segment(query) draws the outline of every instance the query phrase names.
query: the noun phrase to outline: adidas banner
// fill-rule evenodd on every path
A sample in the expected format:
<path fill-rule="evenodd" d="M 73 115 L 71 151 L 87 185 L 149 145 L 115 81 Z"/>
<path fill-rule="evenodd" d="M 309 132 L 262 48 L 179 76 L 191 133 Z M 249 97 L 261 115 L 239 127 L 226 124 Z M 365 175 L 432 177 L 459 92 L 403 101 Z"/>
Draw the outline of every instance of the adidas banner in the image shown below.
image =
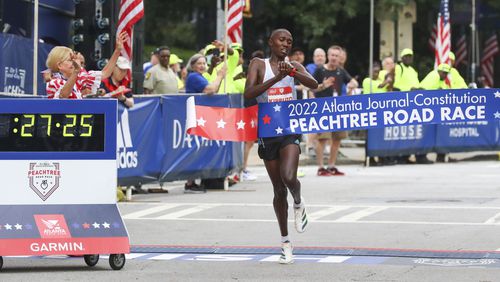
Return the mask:
<path fill-rule="evenodd" d="M 453 122 L 500 120 L 500 91 L 496 89 L 458 89 L 452 90 L 397 92 L 369 95 L 345 96 L 260 104 L 259 109 L 259 137 L 271 137 L 285 135 L 327 132 L 360 129 L 377 128 L 391 126 L 401 126 L 421 124 L 437 124 Z"/>

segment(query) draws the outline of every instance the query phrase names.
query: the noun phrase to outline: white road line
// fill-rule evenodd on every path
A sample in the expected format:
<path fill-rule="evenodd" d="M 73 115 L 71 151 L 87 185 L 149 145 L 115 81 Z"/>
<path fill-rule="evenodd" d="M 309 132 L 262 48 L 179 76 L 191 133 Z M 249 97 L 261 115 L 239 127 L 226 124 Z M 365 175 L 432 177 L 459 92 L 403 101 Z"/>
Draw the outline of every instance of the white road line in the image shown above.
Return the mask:
<path fill-rule="evenodd" d="M 371 215 L 381 211 L 387 209 L 387 207 L 369 207 L 356 212 L 351 213 L 336 220 L 338 222 L 354 222 Z"/>
<path fill-rule="evenodd" d="M 497 221 L 500 217 L 500 212 L 496 214 L 495 215 L 484 222 L 486 224 L 496 223 Z"/>
<path fill-rule="evenodd" d="M 308 213 L 308 216 L 309 220 L 318 220 L 318 219 L 335 213 L 341 211 L 351 208 L 349 206 L 345 206 L 341 207 L 335 206 L 337 207 L 332 207 L 320 210 L 312 213 Z"/>
<path fill-rule="evenodd" d="M 170 260 L 175 259 L 179 257 L 186 255 L 184 254 L 163 254 L 148 258 L 148 260 Z"/>
<path fill-rule="evenodd" d="M 442 206 L 420 205 L 421 206 L 413 205 L 383 205 L 355 204 L 351 204 L 348 206 L 340 204 L 307 204 L 307 207 L 316 207 L 320 208 L 341 207 L 367 208 L 376 207 L 392 208 L 413 209 L 464 209 L 471 210 L 469 209 L 478 210 L 500 210 L 500 206 Z M 250 203 L 209 203 L 210 205 L 226 207 L 272 207 L 272 204 Z M 188 202 L 184 203 L 172 203 L 178 205 L 187 205 L 192 206 L 205 205 L 208 203 L 195 203 Z M 119 203 L 119 206 L 137 206 L 139 203 Z M 141 201 L 140 205 L 167 205 L 172 204 L 170 203 L 165 204 L 151 203 L 142 203 Z"/>
<path fill-rule="evenodd" d="M 190 208 L 185 209 L 175 212 L 156 217 L 158 219 L 178 219 L 187 215 L 200 212 L 211 208 L 216 207 L 216 205 L 208 205 L 204 204 L 206 205 L 201 205 Z"/>
<path fill-rule="evenodd" d="M 333 223 L 340 224 L 396 224 L 419 225 L 447 225 L 470 226 L 500 226 L 500 222 L 498 223 L 488 223 L 488 224 L 481 222 L 450 222 L 428 221 L 388 221 L 390 220 L 382 221 L 371 220 L 369 221 L 344 221 L 340 222 L 337 220 L 317 220 L 313 221 L 309 221 L 313 223 L 324 224 L 329 224 Z M 140 220 L 166 220 L 189 221 L 203 221 L 226 222 L 265 222 L 276 223 L 276 219 L 255 219 L 215 218 L 180 218 L 170 219 L 148 218 L 140 218 Z M 289 220 L 290 224 L 294 220 Z"/>
<path fill-rule="evenodd" d="M 161 205 L 146 209 L 135 212 L 130 213 L 123 216 L 121 217 L 124 219 L 139 219 L 144 216 L 152 214 L 163 211 L 169 209 L 171 209 L 182 205 L 180 204 L 164 204 L 162 205 Z"/>

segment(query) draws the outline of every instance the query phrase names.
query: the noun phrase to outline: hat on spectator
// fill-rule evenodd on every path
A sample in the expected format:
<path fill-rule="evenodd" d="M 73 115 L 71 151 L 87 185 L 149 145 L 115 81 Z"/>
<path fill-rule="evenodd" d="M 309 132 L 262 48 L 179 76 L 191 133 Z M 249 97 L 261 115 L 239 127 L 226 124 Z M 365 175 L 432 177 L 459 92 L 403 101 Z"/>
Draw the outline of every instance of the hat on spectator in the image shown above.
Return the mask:
<path fill-rule="evenodd" d="M 169 64 L 172 65 L 179 63 L 182 63 L 183 61 L 183 60 L 179 58 L 176 54 L 171 54 L 170 57 Z"/>
<path fill-rule="evenodd" d="M 412 50 L 408 48 L 405 48 L 401 51 L 400 56 L 402 57 L 408 55 L 409 55 L 413 56 L 413 52 Z"/>
<path fill-rule="evenodd" d="M 131 69 L 130 63 L 129 60 L 122 56 L 119 56 L 117 60 L 116 64 L 120 69 L 127 70 Z"/>
<path fill-rule="evenodd" d="M 455 54 L 453 52 L 449 52 L 449 56 L 450 60 L 456 61 L 455 60 Z"/>
<path fill-rule="evenodd" d="M 217 48 L 216 46 L 212 44 L 208 44 L 204 49 L 204 55 L 206 55 L 213 50 Z"/>
<path fill-rule="evenodd" d="M 450 67 L 448 64 L 443 63 L 438 66 L 438 71 L 440 71 L 444 72 L 449 73 L 451 68 Z"/>

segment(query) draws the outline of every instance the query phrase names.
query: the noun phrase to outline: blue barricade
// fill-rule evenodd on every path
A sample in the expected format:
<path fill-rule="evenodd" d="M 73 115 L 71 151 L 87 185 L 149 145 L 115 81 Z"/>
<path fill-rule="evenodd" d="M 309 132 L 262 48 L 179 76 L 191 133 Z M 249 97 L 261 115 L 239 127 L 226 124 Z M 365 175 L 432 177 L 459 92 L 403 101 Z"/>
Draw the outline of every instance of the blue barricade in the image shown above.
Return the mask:
<path fill-rule="evenodd" d="M 378 128 L 368 129 L 366 147 L 367 156 L 394 156 L 425 153 L 432 152 L 442 153 L 475 151 L 484 150 L 500 150 L 500 121 L 479 121 L 475 122 L 462 122 L 433 125 L 418 125 Z"/>

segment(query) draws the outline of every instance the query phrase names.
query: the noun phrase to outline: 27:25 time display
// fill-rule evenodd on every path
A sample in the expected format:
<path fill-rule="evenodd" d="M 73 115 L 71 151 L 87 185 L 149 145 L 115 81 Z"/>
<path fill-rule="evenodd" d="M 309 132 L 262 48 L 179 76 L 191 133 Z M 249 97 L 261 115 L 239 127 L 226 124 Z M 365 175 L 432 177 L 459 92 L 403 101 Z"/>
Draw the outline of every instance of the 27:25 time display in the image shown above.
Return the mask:
<path fill-rule="evenodd" d="M 92 137 L 93 119 L 93 115 L 89 114 L 75 115 L 77 114 L 66 114 L 64 115 L 66 122 L 61 125 L 61 122 L 57 121 L 53 124 L 56 128 L 60 128 L 62 125 L 62 137 L 75 137 L 75 133 L 80 137 Z M 14 123 L 20 123 L 20 131 L 16 126 L 11 131 L 15 134 L 19 132 L 21 137 L 34 137 L 35 125 L 35 121 L 37 116 L 40 125 L 37 131 L 42 135 L 51 136 L 53 125 L 51 114 L 38 114 L 40 115 L 30 114 L 22 114 L 22 118 L 16 117 L 13 118 Z M 79 130 L 75 132 L 79 124 Z"/>

